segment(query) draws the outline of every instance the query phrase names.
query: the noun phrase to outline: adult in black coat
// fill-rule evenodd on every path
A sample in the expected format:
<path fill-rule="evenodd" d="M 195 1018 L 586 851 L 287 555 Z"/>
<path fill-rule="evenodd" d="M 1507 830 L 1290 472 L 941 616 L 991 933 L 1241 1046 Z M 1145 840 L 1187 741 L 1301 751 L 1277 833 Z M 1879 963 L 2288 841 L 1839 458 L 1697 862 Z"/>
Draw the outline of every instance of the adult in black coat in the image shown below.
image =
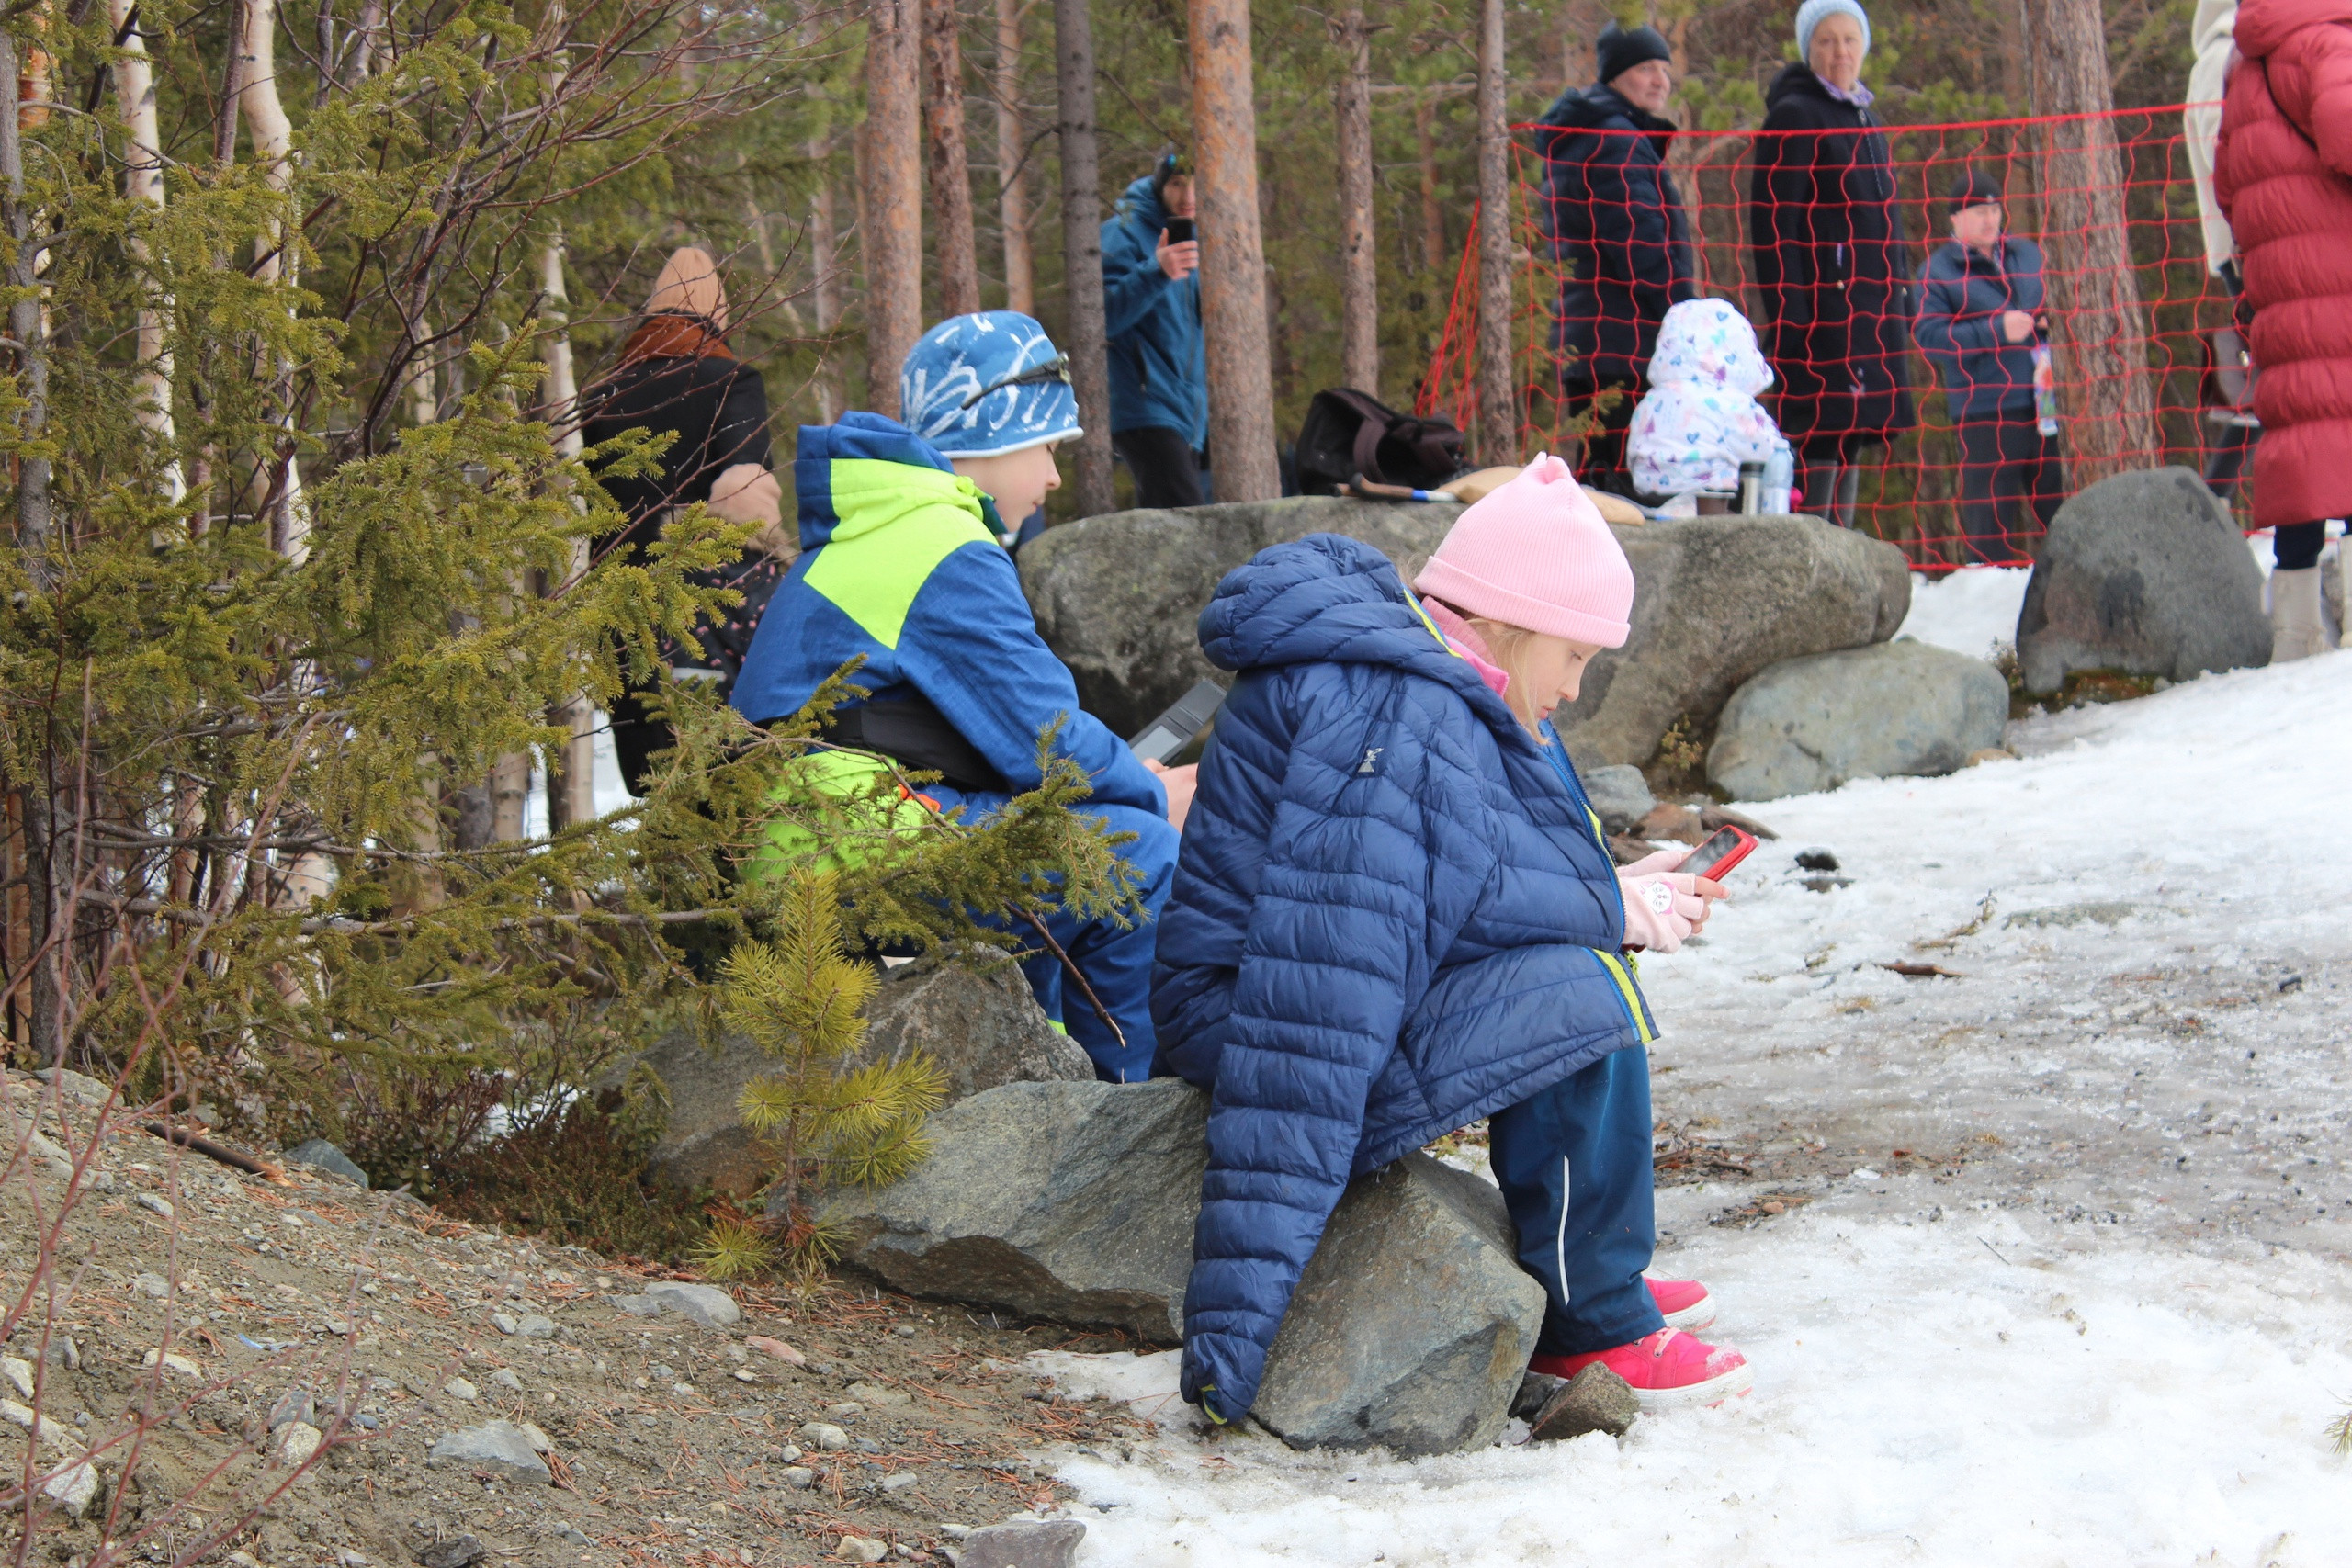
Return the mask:
<path fill-rule="evenodd" d="M 1807 0 L 1797 15 L 1802 63 L 1791 63 L 1768 89 L 1768 114 L 1758 140 L 1749 212 L 1753 274 L 1762 294 L 1764 341 L 1781 384 L 1774 416 L 1801 457 L 1804 511 L 1851 527 L 1858 488 L 1857 456 L 1917 424 L 1909 381 L 1911 291 L 1894 200 L 1897 190 L 1890 146 L 1859 76 L 1869 42 L 1868 22 L 1856 0 Z"/>
<path fill-rule="evenodd" d="M 656 541 L 672 513 L 700 502 L 726 521 L 760 525 L 754 543 L 737 561 L 692 574 L 699 585 L 735 590 L 741 603 L 695 626 L 691 643 L 664 639 L 662 650 L 673 671 L 683 678 L 715 681 L 722 700 L 739 673 L 759 617 L 797 551 L 781 526 L 781 488 L 773 474 L 767 398 L 759 370 L 737 359 L 726 344 L 728 305 L 711 256 L 696 247 L 684 247 L 669 257 L 616 369 L 582 395 L 582 439 L 593 446 L 635 428 L 673 434 L 655 475 L 600 477 L 600 482 L 629 518 L 627 527 L 596 542 L 599 553 L 637 551 Z M 672 745 L 672 730 L 652 698 L 659 681 L 631 686 L 612 705 L 612 733 L 624 778 L 632 794 L 642 795 L 653 755 Z"/>
<path fill-rule="evenodd" d="M 1572 412 L 1583 412 L 1604 389 L 1620 394 L 1600 410 L 1600 428 L 1588 436 L 1579 477 L 1595 487 L 1632 494 L 1625 468 L 1625 434 L 1663 317 L 1671 305 L 1697 297 L 1695 259 L 1685 210 L 1664 160 L 1674 125 L 1657 115 L 1673 92 L 1669 48 L 1655 29 L 1610 25 L 1596 46 L 1599 78 L 1591 87 L 1565 91 L 1540 118 L 1535 146 L 1547 165 L 1538 220 L 1562 277 L 1554 333 L 1563 396 Z"/>

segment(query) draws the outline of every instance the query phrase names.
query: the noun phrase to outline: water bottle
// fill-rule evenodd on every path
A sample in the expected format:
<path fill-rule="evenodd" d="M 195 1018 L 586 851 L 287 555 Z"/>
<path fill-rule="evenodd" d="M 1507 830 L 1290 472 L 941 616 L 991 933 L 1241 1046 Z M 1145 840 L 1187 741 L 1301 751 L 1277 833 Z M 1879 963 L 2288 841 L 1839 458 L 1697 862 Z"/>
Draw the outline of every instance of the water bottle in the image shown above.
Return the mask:
<path fill-rule="evenodd" d="M 2039 434 L 2046 438 L 2059 434 L 2053 360 L 2047 343 L 2038 341 L 2032 349 L 2033 388 Z"/>
<path fill-rule="evenodd" d="M 1787 514 L 1792 509 L 1794 469 L 1792 456 L 1787 449 L 1774 451 L 1763 466 L 1762 493 L 1759 504 L 1761 512 L 1770 514 Z"/>

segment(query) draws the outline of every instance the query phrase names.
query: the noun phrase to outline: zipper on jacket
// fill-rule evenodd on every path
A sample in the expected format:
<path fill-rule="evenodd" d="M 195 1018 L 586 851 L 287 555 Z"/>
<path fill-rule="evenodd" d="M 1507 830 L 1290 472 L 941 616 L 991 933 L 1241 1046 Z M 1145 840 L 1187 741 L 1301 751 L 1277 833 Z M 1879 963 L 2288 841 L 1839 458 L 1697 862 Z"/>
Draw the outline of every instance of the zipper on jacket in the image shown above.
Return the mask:
<path fill-rule="evenodd" d="M 1623 959 L 1597 949 L 1591 949 L 1594 954 L 1614 983 L 1620 1002 L 1635 1032 L 1638 1043 L 1645 1045 L 1657 1039 L 1655 1029 L 1646 1016 L 1645 1006 Z"/>

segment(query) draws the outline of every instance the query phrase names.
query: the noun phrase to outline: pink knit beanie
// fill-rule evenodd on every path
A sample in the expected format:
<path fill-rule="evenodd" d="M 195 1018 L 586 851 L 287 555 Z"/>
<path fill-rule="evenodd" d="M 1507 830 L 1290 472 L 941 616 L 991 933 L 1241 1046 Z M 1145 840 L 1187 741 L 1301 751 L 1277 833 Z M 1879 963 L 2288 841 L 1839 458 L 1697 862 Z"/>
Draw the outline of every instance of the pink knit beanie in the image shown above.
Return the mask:
<path fill-rule="evenodd" d="M 1464 511 L 1414 581 L 1417 590 L 1480 617 L 1575 641 L 1618 649 L 1626 642 L 1635 581 L 1623 550 L 1565 462 L 1548 454 Z"/>

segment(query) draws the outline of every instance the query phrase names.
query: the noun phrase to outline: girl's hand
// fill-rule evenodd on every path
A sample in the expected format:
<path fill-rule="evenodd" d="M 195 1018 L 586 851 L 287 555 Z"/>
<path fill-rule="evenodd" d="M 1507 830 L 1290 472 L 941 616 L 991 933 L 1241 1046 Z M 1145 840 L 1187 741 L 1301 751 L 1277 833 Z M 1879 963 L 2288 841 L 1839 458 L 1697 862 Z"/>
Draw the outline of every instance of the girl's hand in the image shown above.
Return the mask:
<path fill-rule="evenodd" d="M 1168 797 L 1168 821 L 1181 832 L 1196 790 L 1197 763 L 1171 769 L 1157 761 L 1146 761 L 1145 767 L 1161 780 Z"/>

